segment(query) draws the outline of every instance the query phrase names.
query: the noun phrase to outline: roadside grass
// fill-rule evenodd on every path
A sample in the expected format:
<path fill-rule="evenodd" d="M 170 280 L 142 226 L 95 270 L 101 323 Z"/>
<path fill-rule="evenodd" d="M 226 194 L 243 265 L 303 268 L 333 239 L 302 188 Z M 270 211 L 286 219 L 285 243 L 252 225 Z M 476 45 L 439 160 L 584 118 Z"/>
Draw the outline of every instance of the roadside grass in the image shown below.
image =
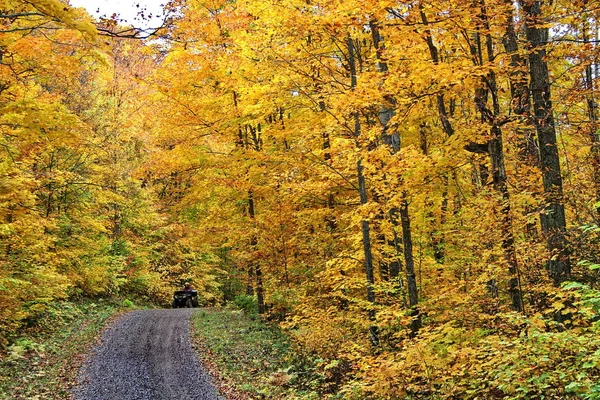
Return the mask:
<path fill-rule="evenodd" d="M 222 393 L 229 399 L 320 399 L 319 394 L 310 388 L 311 383 L 316 384 L 317 380 L 305 379 L 310 373 L 302 363 L 293 353 L 289 339 L 275 327 L 247 315 L 241 310 L 207 308 L 197 311 L 193 317 L 193 332 L 195 344 L 198 348 L 203 363 L 211 373 Z M 301 374 L 305 377 L 300 379 Z"/>
<path fill-rule="evenodd" d="M 63 302 L 50 305 L 40 316 L 33 329 L 26 331 L 25 336 L 12 339 L 8 347 L 0 351 L 0 399 L 5 400 L 36 399 L 44 400 L 71 399 L 69 390 L 76 382 L 78 371 L 86 353 L 93 344 L 110 317 L 118 314 L 120 310 L 131 307 L 125 301 L 120 303 L 103 300 L 93 302 L 88 300 L 83 302 Z"/>

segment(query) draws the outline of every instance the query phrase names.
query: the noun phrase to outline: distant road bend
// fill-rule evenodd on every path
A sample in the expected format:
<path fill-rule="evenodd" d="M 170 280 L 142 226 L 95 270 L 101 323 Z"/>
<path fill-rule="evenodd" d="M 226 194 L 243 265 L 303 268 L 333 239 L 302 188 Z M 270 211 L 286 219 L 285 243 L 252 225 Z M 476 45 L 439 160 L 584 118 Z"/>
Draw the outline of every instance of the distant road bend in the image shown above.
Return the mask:
<path fill-rule="evenodd" d="M 143 310 L 127 313 L 114 322 L 104 333 L 100 343 L 93 351 L 82 369 L 79 386 L 72 391 L 76 400 L 225 400 L 218 393 L 209 376 L 200 364 L 190 342 L 189 322 L 193 309 L 175 309 L 171 310 Z"/>

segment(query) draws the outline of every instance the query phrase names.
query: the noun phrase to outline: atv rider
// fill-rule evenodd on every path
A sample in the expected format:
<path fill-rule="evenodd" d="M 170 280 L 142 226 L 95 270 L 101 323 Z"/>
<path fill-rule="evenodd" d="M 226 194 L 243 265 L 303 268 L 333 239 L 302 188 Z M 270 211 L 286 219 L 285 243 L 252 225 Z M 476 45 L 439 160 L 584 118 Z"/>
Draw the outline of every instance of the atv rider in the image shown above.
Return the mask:
<path fill-rule="evenodd" d="M 183 290 L 187 292 L 189 292 L 193 291 L 193 290 L 190 283 L 185 283 L 184 288 Z"/>

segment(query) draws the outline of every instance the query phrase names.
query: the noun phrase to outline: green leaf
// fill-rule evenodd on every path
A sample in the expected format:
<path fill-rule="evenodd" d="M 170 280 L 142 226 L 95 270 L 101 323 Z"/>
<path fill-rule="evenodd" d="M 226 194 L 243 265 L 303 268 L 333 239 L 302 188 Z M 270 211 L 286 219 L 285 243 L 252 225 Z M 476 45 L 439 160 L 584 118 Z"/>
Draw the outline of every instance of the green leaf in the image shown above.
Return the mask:
<path fill-rule="evenodd" d="M 581 388 L 581 384 L 577 382 L 572 382 L 565 386 L 565 391 L 571 393 L 576 392 Z"/>
<path fill-rule="evenodd" d="M 579 289 L 583 289 L 587 288 L 587 286 L 578 282 L 565 282 L 562 287 L 562 288 L 566 290 Z"/>

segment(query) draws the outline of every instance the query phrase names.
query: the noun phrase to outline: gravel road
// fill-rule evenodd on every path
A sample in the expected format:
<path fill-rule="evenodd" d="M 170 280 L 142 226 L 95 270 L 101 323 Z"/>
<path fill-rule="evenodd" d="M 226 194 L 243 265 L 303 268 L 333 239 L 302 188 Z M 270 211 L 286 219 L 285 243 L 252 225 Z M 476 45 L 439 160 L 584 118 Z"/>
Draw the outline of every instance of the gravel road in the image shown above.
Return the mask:
<path fill-rule="evenodd" d="M 225 400 L 217 392 L 208 375 L 203 369 L 191 345 L 189 337 L 189 322 L 193 309 L 174 309 L 170 310 L 143 310 L 127 313 L 114 322 L 104 333 L 100 343 L 92 352 L 81 371 L 79 386 L 73 390 L 74 400 L 176 400 L 180 399 L 193 400 Z"/>

